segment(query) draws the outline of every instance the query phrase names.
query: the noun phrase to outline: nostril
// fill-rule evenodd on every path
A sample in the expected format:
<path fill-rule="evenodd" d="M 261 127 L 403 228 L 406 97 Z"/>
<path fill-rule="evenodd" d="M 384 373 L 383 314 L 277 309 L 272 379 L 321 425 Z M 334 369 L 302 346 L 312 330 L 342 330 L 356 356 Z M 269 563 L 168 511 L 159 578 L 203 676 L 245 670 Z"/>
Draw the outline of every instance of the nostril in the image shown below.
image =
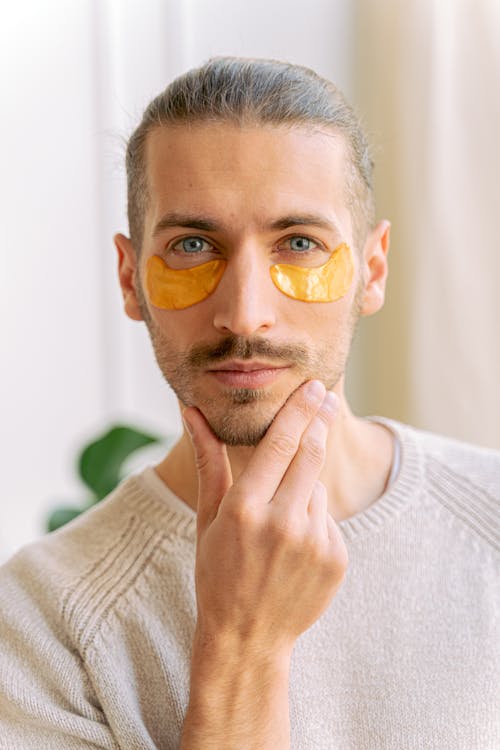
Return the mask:
<path fill-rule="evenodd" d="M 275 318 L 273 310 L 267 305 L 263 305 L 255 297 L 251 291 L 245 295 L 237 297 L 226 295 L 216 307 L 214 318 L 214 326 L 220 330 L 231 331 L 234 335 L 249 336 L 259 331 L 267 330 L 274 324 Z"/>

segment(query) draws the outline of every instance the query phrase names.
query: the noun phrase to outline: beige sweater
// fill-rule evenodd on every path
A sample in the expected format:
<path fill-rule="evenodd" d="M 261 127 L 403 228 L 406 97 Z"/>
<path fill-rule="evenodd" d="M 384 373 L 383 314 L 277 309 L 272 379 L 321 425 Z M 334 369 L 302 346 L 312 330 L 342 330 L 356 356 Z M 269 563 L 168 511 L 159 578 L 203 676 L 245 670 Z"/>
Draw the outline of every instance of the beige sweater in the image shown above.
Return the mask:
<path fill-rule="evenodd" d="M 293 750 L 496 750 L 500 749 L 497 601 L 498 556 L 497 501 L 500 496 L 500 454 L 411 429 L 396 422 L 379 419 L 399 435 L 402 447 L 400 472 L 385 494 L 367 510 L 340 523 L 351 561 L 344 583 L 324 615 L 298 640 L 293 653 L 290 684 L 290 712 Z M 191 644 L 196 614 L 193 577 L 196 520 L 194 512 L 168 490 L 151 468 L 125 482 L 106 500 L 64 528 L 26 547 L 0 569 L 0 748 L 11 750 L 73 750 L 86 748 L 177 750 L 188 697 Z"/>

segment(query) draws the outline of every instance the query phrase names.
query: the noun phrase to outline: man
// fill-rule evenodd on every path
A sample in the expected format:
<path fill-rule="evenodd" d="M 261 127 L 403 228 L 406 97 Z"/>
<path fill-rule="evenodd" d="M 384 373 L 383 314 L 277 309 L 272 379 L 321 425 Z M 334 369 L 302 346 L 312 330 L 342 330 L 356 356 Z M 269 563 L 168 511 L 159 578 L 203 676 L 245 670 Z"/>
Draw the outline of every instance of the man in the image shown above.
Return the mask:
<path fill-rule="evenodd" d="M 178 397 L 186 429 L 164 461 L 125 481 L 107 500 L 63 529 L 22 550 L 1 570 L 0 723 L 2 748 L 261 749 L 497 748 L 500 738 L 494 652 L 495 506 L 500 484 L 500 454 L 413 429 L 389 419 L 354 417 L 344 395 L 344 371 L 357 320 L 382 308 L 386 281 L 390 223 L 375 221 L 367 147 L 353 112 L 333 85 L 309 70 L 277 62 L 220 58 L 175 80 L 149 107 L 127 146 L 129 236 L 115 236 L 126 315 L 146 322 L 160 369 Z"/>

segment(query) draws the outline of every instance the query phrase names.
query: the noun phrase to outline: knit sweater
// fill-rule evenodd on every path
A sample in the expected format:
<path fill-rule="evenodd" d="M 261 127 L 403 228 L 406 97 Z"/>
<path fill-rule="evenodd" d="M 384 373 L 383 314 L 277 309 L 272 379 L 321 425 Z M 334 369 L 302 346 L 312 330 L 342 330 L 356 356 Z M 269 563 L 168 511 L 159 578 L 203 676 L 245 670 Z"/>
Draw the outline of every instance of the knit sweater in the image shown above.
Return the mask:
<path fill-rule="evenodd" d="M 349 565 L 343 584 L 320 619 L 297 640 L 292 655 L 289 692 L 292 749 L 301 750 L 498 750 L 500 744 L 497 622 L 498 500 L 500 496 L 500 453 L 412 429 L 392 420 L 373 418 L 396 432 L 402 448 L 399 474 L 381 498 L 361 513 L 338 523 L 348 548 Z M 151 468 L 125 480 L 108 498 L 66 526 L 24 548 L 0 568 L 0 748 L 7 750 L 117 750 L 177 750 L 189 697 L 190 658 L 196 615 L 194 580 L 196 513 L 174 496 Z"/>

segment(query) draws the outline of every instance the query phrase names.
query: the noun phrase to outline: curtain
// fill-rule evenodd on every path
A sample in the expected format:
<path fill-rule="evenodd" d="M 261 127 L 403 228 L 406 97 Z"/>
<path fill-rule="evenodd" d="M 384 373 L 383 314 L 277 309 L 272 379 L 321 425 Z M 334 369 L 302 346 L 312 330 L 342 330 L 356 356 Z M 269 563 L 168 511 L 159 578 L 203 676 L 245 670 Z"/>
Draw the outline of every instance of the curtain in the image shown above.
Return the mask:
<path fill-rule="evenodd" d="M 498 290 L 500 263 L 498 236 L 500 153 L 498 134 L 500 130 L 500 4 L 492 0 L 387 1 L 358 0 L 356 7 L 356 101 L 371 139 L 376 167 L 376 192 L 379 215 L 392 220 L 392 232 L 387 299 L 383 312 L 361 323 L 351 367 L 357 371 L 355 399 L 360 412 L 386 414 L 426 429 L 500 449 L 500 333 L 500 304 Z"/>

